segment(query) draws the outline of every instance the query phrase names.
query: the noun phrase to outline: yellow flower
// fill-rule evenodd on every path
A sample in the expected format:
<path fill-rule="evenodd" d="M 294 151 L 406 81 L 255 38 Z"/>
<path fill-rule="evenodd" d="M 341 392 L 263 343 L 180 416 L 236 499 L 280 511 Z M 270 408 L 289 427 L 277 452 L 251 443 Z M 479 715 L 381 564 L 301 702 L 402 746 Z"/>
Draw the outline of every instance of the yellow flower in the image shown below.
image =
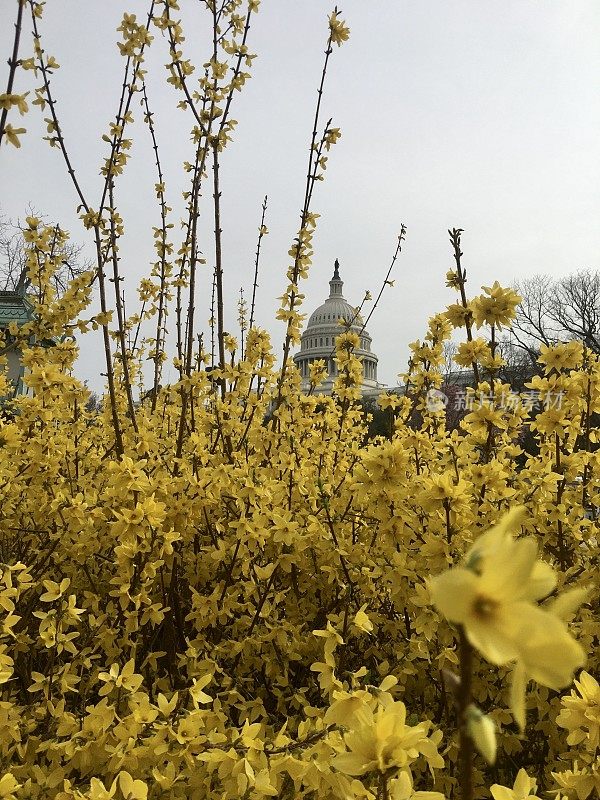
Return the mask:
<path fill-rule="evenodd" d="M 485 293 L 474 299 L 471 303 L 474 320 L 478 328 L 484 325 L 494 325 L 499 329 L 510 326 L 510 322 L 515 316 L 515 309 L 523 299 L 510 288 L 504 290 L 496 280 L 492 287 L 482 287 Z"/>
<path fill-rule="evenodd" d="M 350 30 L 343 20 L 339 19 L 339 12 L 335 11 L 329 16 L 329 25 L 331 42 L 336 43 L 339 47 L 344 41 L 348 41 Z"/>
<path fill-rule="evenodd" d="M 411 774 L 406 771 L 402 771 L 398 777 L 391 780 L 389 786 L 389 794 L 390 800 L 444 800 L 444 796 L 441 792 L 418 791 L 414 790 Z"/>
<path fill-rule="evenodd" d="M 17 426 L 13 424 L 8 424 L 0 421 L 0 448 L 15 449 L 20 445 L 21 439 L 20 439 Z"/>
<path fill-rule="evenodd" d="M 451 508 L 455 509 L 468 503 L 470 485 L 462 479 L 456 480 L 452 472 L 447 471 L 439 474 L 428 475 L 426 487 L 419 496 L 419 502 L 425 510 L 430 511 L 441 508 L 448 504 Z"/>
<path fill-rule="evenodd" d="M 358 776 L 374 770 L 384 772 L 393 767 L 403 767 L 419 752 L 425 752 L 428 757 L 433 743 L 427 738 L 427 724 L 422 724 L 412 727 L 406 725 L 406 708 L 400 700 L 379 707 L 375 715 L 366 706 L 360 713 L 358 727 L 343 736 L 349 751 L 336 756 L 333 761 L 334 767 L 347 775 Z"/>
<path fill-rule="evenodd" d="M 398 491 L 402 481 L 406 476 L 408 465 L 408 455 L 401 441 L 392 441 L 373 446 L 365 450 L 363 459 L 364 475 L 360 473 L 361 482 L 371 491 L 372 486 L 385 493 L 392 493 Z"/>
<path fill-rule="evenodd" d="M 483 338 L 476 338 L 471 341 L 463 342 L 459 345 L 456 355 L 454 356 L 454 360 L 458 365 L 466 367 L 470 366 L 473 362 L 485 360 L 489 360 L 491 352 L 487 343 Z"/>
<path fill-rule="evenodd" d="M 446 274 L 446 286 L 449 288 L 460 289 L 460 280 L 457 272 L 453 270 L 449 270 Z"/>
<path fill-rule="evenodd" d="M 568 412 L 566 408 L 550 408 L 538 414 L 531 424 L 531 428 L 538 431 L 540 434 L 549 435 L 557 434 L 563 438 L 569 425 L 569 421 L 567 415 Z"/>
<path fill-rule="evenodd" d="M 19 135 L 24 134 L 27 130 L 24 128 L 15 128 L 10 124 L 6 124 L 4 131 L 8 141 L 17 148 L 21 148 L 21 143 L 19 139 Z"/>
<path fill-rule="evenodd" d="M 354 618 L 354 624 L 359 630 L 370 634 L 373 630 L 373 625 L 365 611 L 367 604 L 364 604 L 359 610 L 356 614 Z"/>
<path fill-rule="evenodd" d="M 563 707 L 556 721 L 558 725 L 570 731 L 566 742 L 571 746 L 576 746 L 585 741 L 585 746 L 591 753 L 600 748 L 600 686 L 597 680 L 584 670 L 575 682 L 576 691 L 572 690 L 569 696 L 561 698 Z"/>
<path fill-rule="evenodd" d="M 586 800 L 591 794 L 596 796 L 600 795 L 600 774 L 597 769 L 586 767 L 579 767 L 575 761 L 572 770 L 565 770 L 557 773 L 553 772 L 552 774 L 556 781 L 568 797 L 575 797 L 579 800 Z"/>
<path fill-rule="evenodd" d="M 445 314 L 434 314 L 429 320 L 428 325 L 428 331 L 425 337 L 425 339 L 436 343 L 449 338 L 452 332 L 452 326 Z"/>
<path fill-rule="evenodd" d="M 369 709 L 368 703 L 372 697 L 366 692 L 358 693 L 350 693 L 342 691 L 337 691 L 334 695 L 336 699 L 330 706 L 325 715 L 324 720 L 327 725 L 332 724 L 340 725 L 346 728 L 350 729 L 361 723 L 365 714 L 369 715 L 369 719 L 371 719 L 371 713 Z"/>
<path fill-rule="evenodd" d="M 119 782 L 119 786 L 124 797 L 130 800 L 146 800 L 148 791 L 148 788 L 144 781 L 139 779 L 135 779 L 126 771 L 121 771 L 118 776 Z"/>
<path fill-rule="evenodd" d="M 15 796 L 14 792 L 16 792 L 21 786 L 14 777 L 12 773 L 9 772 L 4 774 L 0 780 L 0 797 L 4 800 L 14 800 Z"/>
<path fill-rule="evenodd" d="M 91 800 L 111 800 L 115 794 L 117 786 L 117 779 L 114 780 L 110 789 L 107 789 L 102 781 L 96 777 L 92 777 L 90 783 L 89 796 Z"/>
<path fill-rule="evenodd" d="M 27 92 L 23 95 L 11 94 L 0 94 L 0 108 L 7 110 L 16 105 L 21 115 L 25 114 L 29 108 L 26 100 Z"/>
<path fill-rule="evenodd" d="M 583 353 L 583 347 L 581 342 L 574 340 L 566 343 L 562 343 L 551 346 L 541 345 L 538 361 L 545 366 L 546 375 L 553 370 L 569 370 L 578 368 L 581 364 Z"/>
<path fill-rule="evenodd" d="M 496 665 L 517 661 L 522 663 L 528 675 L 544 685 L 555 688 L 567 685 L 572 678 L 573 671 L 585 662 L 584 651 L 570 635 L 564 622 L 557 616 L 533 603 L 549 594 L 556 584 L 556 576 L 551 567 L 537 559 L 537 542 L 531 537 L 515 540 L 510 532 L 520 525 L 525 508 L 519 507 L 506 514 L 496 526 L 478 539 L 467 554 L 465 566 L 452 569 L 430 580 L 430 593 L 435 606 L 449 621 L 462 625 L 469 641 L 487 660 Z"/>
<path fill-rule="evenodd" d="M 309 365 L 309 372 L 310 382 L 316 386 L 320 385 L 325 380 L 326 374 L 326 368 L 324 360 L 320 359 L 317 359 Z"/>
<path fill-rule="evenodd" d="M 466 326 L 472 320 L 472 311 L 469 304 L 466 308 L 460 303 L 455 303 L 448 306 L 445 313 L 446 318 L 453 328 L 458 328 Z"/>
<path fill-rule="evenodd" d="M 101 672 L 98 676 L 99 680 L 105 684 L 99 691 L 99 696 L 106 696 L 115 688 L 119 689 L 122 687 L 127 691 L 132 693 L 138 690 L 143 681 L 143 677 L 135 672 L 135 663 L 134 659 L 130 659 L 120 672 L 118 664 L 112 664 L 109 672 Z"/>
<path fill-rule="evenodd" d="M 6 654 L 4 645 L 0 645 L 0 684 L 3 684 L 12 679 L 13 673 L 14 661 L 10 656 Z"/>
<path fill-rule="evenodd" d="M 524 769 L 520 769 L 518 773 L 512 790 L 506 787 L 498 784 L 493 784 L 490 788 L 494 800 L 526 800 L 526 798 L 535 798 L 535 800 L 541 800 L 534 793 L 537 788 L 537 783 L 535 779 L 530 777 Z"/>

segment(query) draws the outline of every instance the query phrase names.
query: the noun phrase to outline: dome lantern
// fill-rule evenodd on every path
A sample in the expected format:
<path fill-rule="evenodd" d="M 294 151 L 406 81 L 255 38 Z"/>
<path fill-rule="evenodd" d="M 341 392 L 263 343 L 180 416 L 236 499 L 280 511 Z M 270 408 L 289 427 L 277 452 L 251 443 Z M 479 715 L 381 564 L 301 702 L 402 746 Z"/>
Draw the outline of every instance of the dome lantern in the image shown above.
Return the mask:
<path fill-rule="evenodd" d="M 339 262 L 337 258 L 334 263 L 334 273 L 332 278 L 329 283 L 330 287 L 330 292 L 329 299 L 337 298 L 344 299 L 342 291 L 343 289 L 343 282 L 340 277 L 339 272 Z"/>

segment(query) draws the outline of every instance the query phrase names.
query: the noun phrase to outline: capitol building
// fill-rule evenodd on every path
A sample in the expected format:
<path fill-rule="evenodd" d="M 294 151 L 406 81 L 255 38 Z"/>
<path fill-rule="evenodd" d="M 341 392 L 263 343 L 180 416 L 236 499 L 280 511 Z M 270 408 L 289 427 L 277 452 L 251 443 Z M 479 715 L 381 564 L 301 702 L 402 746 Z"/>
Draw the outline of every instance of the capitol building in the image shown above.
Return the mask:
<path fill-rule="evenodd" d="M 310 387 L 309 368 L 311 363 L 317 360 L 325 361 L 328 374 L 326 380 L 315 390 L 320 394 L 330 394 L 337 374 L 335 360 L 335 340 L 343 331 L 350 330 L 360 337 L 360 344 L 355 353 L 361 359 L 363 367 L 363 375 L 361 386 L 364 394 L 376 393 L 381 387 L 377 380 L 377 369 L 378 359 L 371 349 L 372 339 L 364 327 L 363 320 L 356 310 L 343 296 L 343 282 L 340 277 L 338 260 L 336 258 L 333 276 L 329 283 L 330 289 L 329 297 L 311 315 L 306 328 L 301 337 L 301 349 L 294 357 L 295 364 L 300 372 L 302 380 L 302 389 L 307 392 Z"/>

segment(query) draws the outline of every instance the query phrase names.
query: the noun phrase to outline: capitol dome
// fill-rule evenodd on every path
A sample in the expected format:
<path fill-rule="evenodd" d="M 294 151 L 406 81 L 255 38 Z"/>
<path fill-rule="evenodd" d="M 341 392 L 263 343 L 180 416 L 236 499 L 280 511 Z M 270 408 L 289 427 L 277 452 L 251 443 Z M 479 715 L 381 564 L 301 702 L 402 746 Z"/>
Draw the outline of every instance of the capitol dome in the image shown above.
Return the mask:
<path fill-rule="evenodd" d="M 306 328 L 301 337 L 301 350 L 294 357 L 294 361 L 302 376 L 302 389 L 308 389 L 310 385 L 309 374 L 310 364 L 316 360 L 324 360 L 328 370 L 328 378 L 317 390 L 321 393 L 330 393 L 336 376 L 335 353 L 335 339 L 345 330 L 351 330 L 360 337 L 360 344 L 355 354 L 363 361 L 363 380 L 361 385 L 363 389 L 377 388 L 377 357 L 371 350 L 371 337 L 365 329 L 363 320 L 352 305 L 343 297 L 343 283 L 339 274 L 339 263 L 336 258 L 333 276 L 329 283 L 330 287 L 329 297 L 311 314 Z"/>

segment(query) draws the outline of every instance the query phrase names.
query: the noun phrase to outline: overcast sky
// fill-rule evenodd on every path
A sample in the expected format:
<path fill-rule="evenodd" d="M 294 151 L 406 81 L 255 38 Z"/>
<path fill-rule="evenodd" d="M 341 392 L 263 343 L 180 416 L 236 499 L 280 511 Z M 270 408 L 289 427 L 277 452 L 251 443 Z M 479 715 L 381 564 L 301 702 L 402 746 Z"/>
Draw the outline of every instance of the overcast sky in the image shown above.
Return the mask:
<path fill-rule="evenodd" d="M 461 226 L 471 294 L 497 279 L 502 283 L 540 272 L 559 276 L 584 268 L 600 268 L 600 104 L 598 92 L 600 69 L 600 2 L 594 0 L 348 0 L 340 5 L 351 32 L 350 40 L 332 55 L 323 104 L 323 117 L 342 129 L 342 137 L 331 153 L 325 182 L 318 185 L 312 209 L 321 214 L 303 311 L 308 314 L 326 297 L 335 257 L 339 258 L 346 299 L 357 305 L 367 288 L 375 295 L 390 263 L 402 221 L 407 227 L 407 240 L 395 271 L 395 287 L 386 291 L 369 327 L 382 381 L 392 385 L 406 366 L 409 342 L 424 335 L 428 317 L 455 300 L 443 277 L 453 262 L 446 229 Z M 250 32 L 250 49 L 257 53 L 252 78 L 236 101 L 233 117 L 240 121 L 235 138 L 222 159 L 224 267 L 229 299 L 226 328 L 237 334 L 235 298 L 243 284 L 249 296 L 262 197 L 269 195 L 257 321 L 271 332 L 279 354 L 284 327 L 274 321 L 277 299 L 286 286 L 287 253 L 298 225 L 313 112 L 331 6 L 322 0 L 264 0 Z M 106 0 L 48 0 L 42 22 L 45 49 L 62 65 L 52 82 L 66 141 L 89 203 L 97 208 L 101 182 L 98 172 L 107 147 L 100 139 L 116 111 L 124 63 L 114 41 L 123 10 L 143 15 L 147 3 Z M 22 150 L 0 149 L 0 212 L 22 219 L 29 203 L 68 229 L 76 242 L 90 241 L 75 214 L 77 200 L 58 152 L 40 140 L 46 131 L 35 106 L 26 117 Z M 122 245 L 122 268 L 129 297 L 153 258 L 151 226 L 159 222 L 153 195 L 155 177 L 149 138 L 136 103 L 133 156 L 116 190 L 127 233 Z M 190 115 L 175 108 L 180 96 L 164 80 L 168 49 L 159 32 L 148 55 L 150 102 L 154 112 L 174 221 L 178 223 L 186 183 L 181 163 L 192 159 L 189 141 Z M 180 0 L 188 21 L 184 54 L 200 67 L 208 57 L 206 19 L 186 0 Z M 99 390 L 103 368 L 97 336 L 82 337 L 79 375 Z M 205 209 L 207 269 L 197 295 L 198 323 L 205 326 L 209 316 L 213 243 L 208 235 L 211 209 L 207 192 Z M 0 7 L 0 85 L 5 86 L 16 1 L 2 0 Z M 21 56 L 32 54 L 26 21 Z M 15 90 L 24 91 L 26 74 L 20 72 Z"/>

